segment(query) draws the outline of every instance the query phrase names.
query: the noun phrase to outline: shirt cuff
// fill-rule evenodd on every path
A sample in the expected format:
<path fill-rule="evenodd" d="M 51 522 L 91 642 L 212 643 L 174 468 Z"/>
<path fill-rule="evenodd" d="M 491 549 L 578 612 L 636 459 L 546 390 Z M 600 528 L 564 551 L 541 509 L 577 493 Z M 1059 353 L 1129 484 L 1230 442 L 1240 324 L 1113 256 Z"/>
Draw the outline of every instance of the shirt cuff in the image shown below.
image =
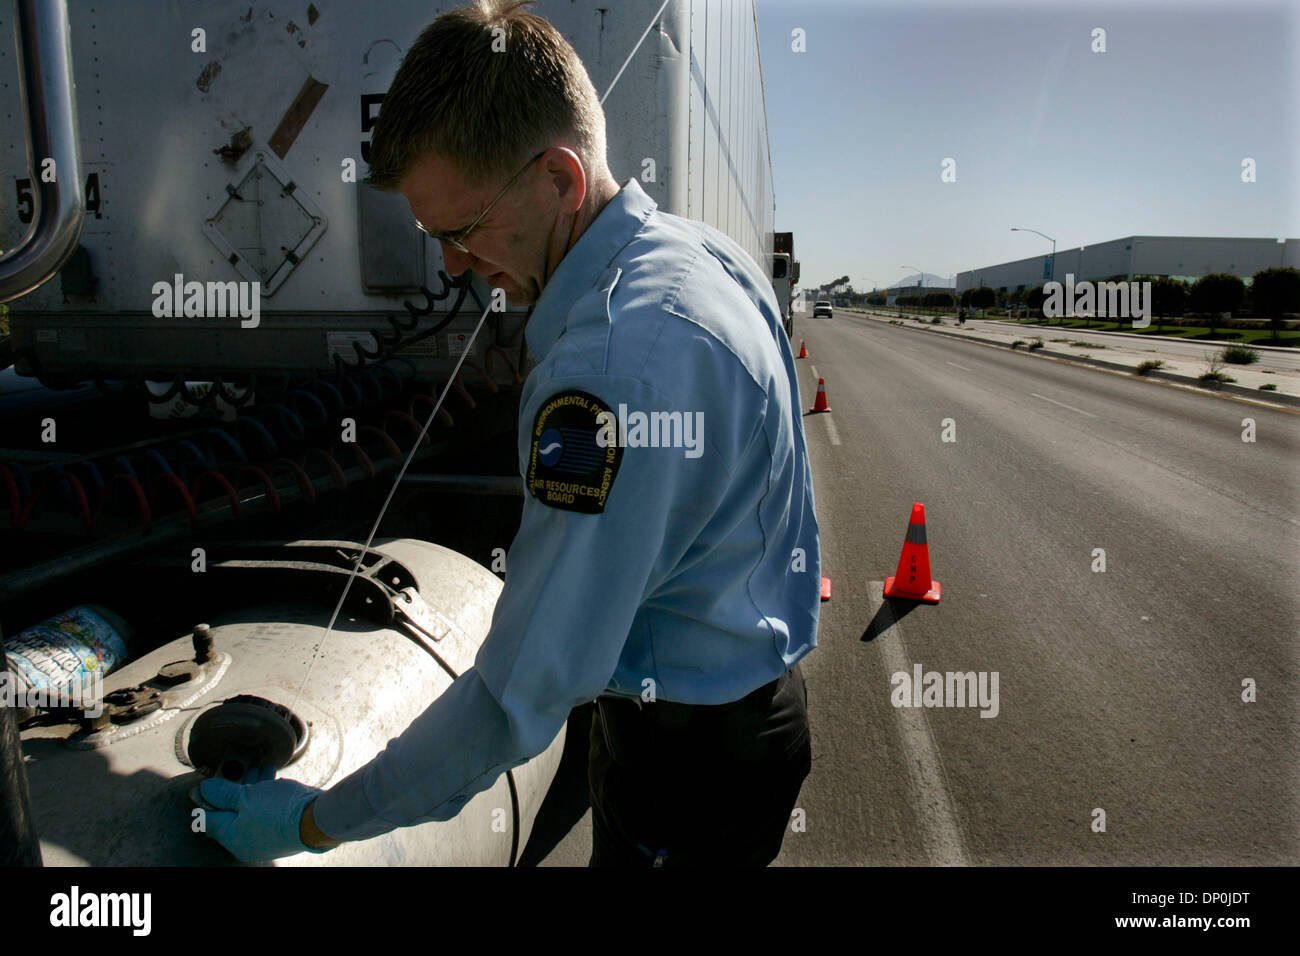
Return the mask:
<path fill-rule="evenodd" d="M 344 779 L 317 798 L 313 811 L 314 818 L 317 826 L 324 834 L 334 839 L 346 841 L 366 840 L 394 830 L 399 825 L 379 818 L 364 792 L 365 766 Z"/>

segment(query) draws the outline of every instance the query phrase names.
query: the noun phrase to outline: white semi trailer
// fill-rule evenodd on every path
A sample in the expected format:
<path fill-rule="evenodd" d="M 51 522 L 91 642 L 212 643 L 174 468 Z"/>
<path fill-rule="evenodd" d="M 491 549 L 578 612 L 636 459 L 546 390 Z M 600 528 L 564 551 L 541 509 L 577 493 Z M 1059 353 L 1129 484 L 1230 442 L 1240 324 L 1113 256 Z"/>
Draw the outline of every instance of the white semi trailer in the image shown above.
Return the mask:
<path fill-rule="evenodd" d="M 442 293 L 440 248 L 416 228 L 404 199 L 362 187 L 369 131 L 405 49 L 446 3 L 323 4 L 137 0 L 125 6 L 73 2 L 68 5 L 80 129 L 78 178 L 86 209 L 79 245 L 58 276 L 13 303 L 12 347 L 18 372 L 58 382 L 116 377 L 333 371 L 336 354 L 351 363 L 399 333 L 386 319 L 409 320 L 404 300 L 424 309 L 422 289 Z M 606 100 L 610 167 L 620 182 L 634 176 L 661 208 L 710 223 L 736 239 L 771 274 L 774 202 L 753 0 L 672 1 L 656 19 L 656 0 L 602 4 L 567 0 L 536 5 L 573 44 L 603 94 L 648 24 L 655 23 Z M 9 202 L 0 218 L 0 249 L 17 245 L 38 207 L 42 158 L 26 156 L 14 59 L 5 50 L 0 69 L 9 71 L 4 110 L 14 133 L 0 140 L 0 173 Z M 227 307 L 233 322 L 158 313 L 159 282 L 173 287 L 187 283 L 259 282 L 258 325 Z M 449 372 L 477 316 L 466 311 L 443 330 L 398 349 L 429 377 Z M 504 359 L 488 360 L 487 349 L 518 346 L 520 314 L 500 321 L 474 348 L 472 379 L 491 377 L 502 386 L 514 381 Z M 10 293 L 0 270 L 0 299 Z M 184 306 L 169 296 L 171 313 Z"/>
<path fill-rule="evenodd" d="M 132 658 L 106 679 L 107 716 L 69 710 L 36 716 L 20 730 L 31 782 L 2 780 L 0 822 L 11 862 L 34 858 L 37 835 L 46 862 L 106 865 L 228 862 L 212 842 L 194 835 L 188 793 L 202 772 L 234 772 L 254 754 L 274 754 L 284 773 L 325 787 L 364 763 L 474 659 L 499 588 L 494 558 L 510 541 L 523 490 L 512 455 L 519 388 L 529 369 L 520 311 L 493 314 L 472 346 L 468 340 L 489 293 L 482 281 L 445 276 L 439 248 L 416 228 L 404 200 L 363 187 L 368 133 L 403 54 L 429 19 L 456 4 L 134 0 L 129 4 L 21 0 L 0 12 L 0 37 L 18 36 L 16 50 L 0 43 L 0 241 L 0 302 L 10 301 L 9 338 L 0 342 L 0 371 L 50 388 L 0 391 L 0 632 L 27 632 L 79 604 L 108 605 L 132 626 Z M 661 208 L 717 225 L 772 273 L 774 201 L 753 0 L 546 0 L 535 5 L 575 46 L 606 98 L 610 167 L 620 182 L 634 176 Z M 448 823 L 431 823 L 303 862 L 512 863 L 518 861 L 563 749 L 563 733 L 546 752 L 502 779 Z M 469 354 L 390 514 L 404 530 L 361 548 L 395 472 L 462 353 Z M 358 560 L 364 570 L 334 633 L 309 668 L 344 577 Z M 18 747 L 13 708 L 0 708 L 0 746 Z"/>

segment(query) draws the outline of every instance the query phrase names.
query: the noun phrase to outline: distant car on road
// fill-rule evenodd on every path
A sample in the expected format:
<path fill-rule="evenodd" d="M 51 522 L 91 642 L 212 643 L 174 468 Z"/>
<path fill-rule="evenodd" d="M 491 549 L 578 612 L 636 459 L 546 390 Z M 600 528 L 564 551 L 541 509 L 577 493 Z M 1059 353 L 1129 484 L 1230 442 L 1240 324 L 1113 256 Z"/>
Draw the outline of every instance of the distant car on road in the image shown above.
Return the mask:
<path fill-rule="evenodd" d="M 828 318 L 833 317 L 833 309 L 831 303 L 826 300 L 819 300 L 814 303 L 813 317 L 817 317 L 824 316 Z"/>

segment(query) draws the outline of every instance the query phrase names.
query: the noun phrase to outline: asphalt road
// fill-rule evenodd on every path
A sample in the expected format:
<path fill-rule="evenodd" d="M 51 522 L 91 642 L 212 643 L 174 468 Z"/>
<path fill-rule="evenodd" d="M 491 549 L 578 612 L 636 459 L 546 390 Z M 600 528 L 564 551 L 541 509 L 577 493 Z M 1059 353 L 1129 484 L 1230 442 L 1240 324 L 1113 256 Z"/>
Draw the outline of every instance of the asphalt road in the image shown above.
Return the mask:
<path fill-rule="evenodd" d="M 796 341 L 806 339 L 810 357 L 797 362 L 805 409 L 812 404 L 817 375 L 826 378 L 831 414 L 805 416 L 822 537 L 823 573 L 832 579 L 833 599 L 823 605 L 819 647 L 803 660 L 814 736 L 814 766 L 799 798 L 805 829 L 788 833 L 777 865 L 975 864 L 1227 865 L 1300 863 L 1297 622 L 1300 573 L 1300 420 L 1297 413 L 962 341 L 839 312 L 833 320 L 796 318 Z M 913 501 L 925 504 L 930 558 L 943 598 L 936 607 L 881 598 L 882 580 L 895 573 Z M 898 706 L 893 673 L 985 674 L 986 706 Z M 544 857 L 543 865 L 582 865 L 590 846 L 588 815 Z M 1242 441 L 1245 418 L 1254 419 L 1254 442 Z M 1254 682 L 1255 702 L 1243 701 L 1244 682 Z"/>
<path fill-rule="evenodd" d="M 814 766 L 802 794 L 808 832 L 789 834 L 778 862 L 791 865 L 880 863 L 1221 865 L 1299 862 L 1296 651 L 1300 508 L 1296 470 L 1300 421 L 1294 413 L 901 328 L 844 313 L 831 320 L 797 319 L 796 337 L 807 340 L 810 357 L 800 361 L 801 388 L 811 404 L 817 375 L 826 378 L 831 414 L 805 417 L 818 504 L 824 572 L 833 579 L 833 600 L 824 605 L 819 647 L 805 659 L 814 731 Z M 892 707 L 890 675 L 919 663 L 929 672 L 999 672 L 998 716 L 983 719 L 976 707 Z M 944 591 L 937 607 L 881 601 L 878 582 L 894 573 L 913 501 L 925 503 L 932 568 Z M 1243 442 L 1243 418 L 1255 419 L 1255 442 Z M 1241 700 L 1247 678 L 1257 686 L 1255 703 Z M 1105 572 L 1094 571 L 1094 549 L 1105 549 Z M 944 419 L 952 419 L 956 442 L 943 442 Z"/>

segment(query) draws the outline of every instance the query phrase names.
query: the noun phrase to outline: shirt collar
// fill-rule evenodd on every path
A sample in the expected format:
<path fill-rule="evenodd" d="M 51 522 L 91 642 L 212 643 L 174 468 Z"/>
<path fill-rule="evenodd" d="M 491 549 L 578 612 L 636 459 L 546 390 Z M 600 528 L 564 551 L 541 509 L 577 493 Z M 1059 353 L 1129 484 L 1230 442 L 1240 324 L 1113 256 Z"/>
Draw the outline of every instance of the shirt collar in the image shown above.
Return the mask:
<path fill-rule="evenodd" d="M 524 332 L 529 348 L 536 361 L 541 361 L 563 333 L 574 302 L 594 286 L 620 252 L 633 238 L 657 206 L 632 177 L 597 216 L 563 258 L 538 298 Z"/>

